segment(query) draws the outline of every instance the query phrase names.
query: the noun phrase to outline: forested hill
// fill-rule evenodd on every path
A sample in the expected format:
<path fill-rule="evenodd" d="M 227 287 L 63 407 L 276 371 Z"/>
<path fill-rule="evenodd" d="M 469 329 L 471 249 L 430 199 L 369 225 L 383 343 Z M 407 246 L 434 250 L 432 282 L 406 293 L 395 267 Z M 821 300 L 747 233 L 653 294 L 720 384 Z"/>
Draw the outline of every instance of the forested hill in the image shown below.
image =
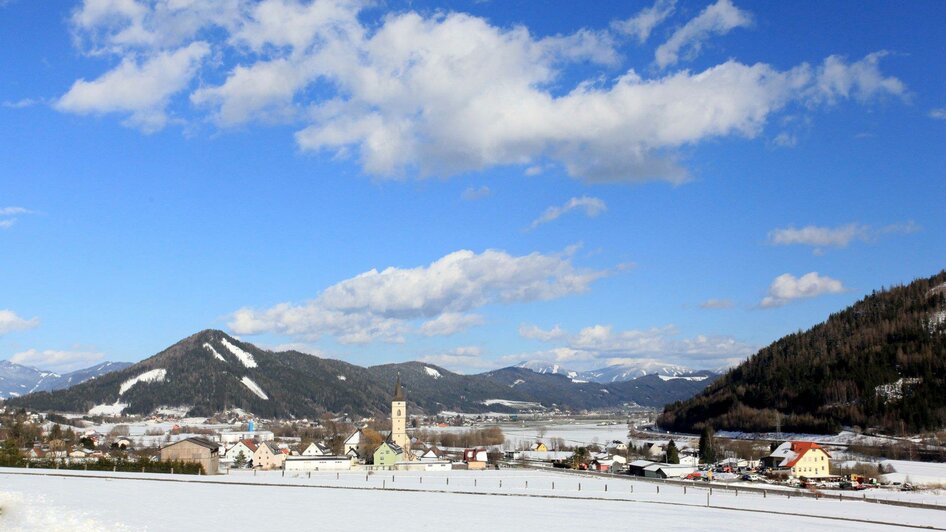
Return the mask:
<path fill-rule="evenodd" d="M 946 427 L 946 275 L 946 270 L 928 279 L 920 279 L 909 284 L 875 292 L 809 330 L 789 335 L 775 342 L 726 374 L 693 398 L 668 405 L 657 423 L 663 428 L 696 433 L 709 423 L 717 430 L 774 431 L 778 417 L 783 431 L 829 433 L 845 426 L 872 428 L 895 433 L 909 433 Z"/>

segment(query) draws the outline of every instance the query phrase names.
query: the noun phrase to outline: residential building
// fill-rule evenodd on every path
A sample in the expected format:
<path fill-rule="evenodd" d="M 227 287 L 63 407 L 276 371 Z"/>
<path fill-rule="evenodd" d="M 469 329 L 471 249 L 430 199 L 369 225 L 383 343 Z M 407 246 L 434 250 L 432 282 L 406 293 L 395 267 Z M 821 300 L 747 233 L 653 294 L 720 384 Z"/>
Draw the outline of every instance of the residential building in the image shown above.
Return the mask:
<path fill-rule="evenodd" d="M 384 441 L 375 451 L 373 457 L 373 462 L 376 467 L 393 467 L 397 462 L 405 461 L 405 453 L 403 448 L 391 441 Z"/>
<path fill-rule="evenodd" d="M 363 434 L 361 429 L 356 429 L 353 433 L 346 438 L 343 443 L 345 455 L 354 456 L 358 457 L 358 451 Z"/>
<path fill-rule="evenodd" d="M 536 442 L 530 447 L 530 451 L 535 452 L 548 452 L 549 450 L 547 446 L 542 442 Z"/>
<path fill-rule="evenodd" d="M 302 451 L 301 455 L 309 457 L 314 456 L 327 456 L 331 454 L 331 450 L 326 446 L 322 444 L 316 442 L 312 442 Z"/>
<path fill-rule="evenodd" d="M 762 460 L 766 466 L 776 470 L 787 471 L 794 477 L 817 478 L 830 477 L 830 455 L 819 445 L 813 442 L 789 441 L 780 445 L 767 457 Z"/>
<path fill-rule="evenodd" d="M 234 462 L 242 452 L 244 459 L 247 464 L 252 465 L 254 462 L 254 457 L 258 447 L 257 443 L 254 440 L 246 439 L 238 442 L 230 446 L 225 453 L 223 459 L 228 462 Z"/>
<path fill-rule="evenodd" d="M 287 449 L 280 448 L 272 442 L 266 441 L 259 444 L 253 457 L 253 461 L 254 467 L 266 470 L 282 468 L 284 462 L 289 453 Z"/>
<path fill-rule="evenodd" d="M 301 456 L 288 456 L 284 462 L 284 468 L 286 472 L 304 472 L 327 471 L 346 471 L 351 469 L 352 465 L 352 459 L 347 456 L 321 455 L 303 455 Z"/>

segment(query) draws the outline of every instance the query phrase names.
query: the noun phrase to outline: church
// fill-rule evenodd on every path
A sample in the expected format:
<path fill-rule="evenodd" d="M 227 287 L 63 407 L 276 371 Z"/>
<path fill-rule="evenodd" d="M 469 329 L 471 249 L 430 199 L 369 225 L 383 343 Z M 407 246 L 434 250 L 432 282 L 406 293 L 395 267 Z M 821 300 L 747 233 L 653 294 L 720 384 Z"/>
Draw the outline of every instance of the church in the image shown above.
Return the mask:
<path fill-rule="evenodd" d="M 375 450 L 373 462 L 375 466 L 390 467 L 400 462 L 417 460 L 411 449 L 411 441 L 406 431 L 407 419 L 407 413 L 406 398 L 400 382 L 399 372 L 395 384 L 391 410 L 391 430 L 385 441 Z"/>

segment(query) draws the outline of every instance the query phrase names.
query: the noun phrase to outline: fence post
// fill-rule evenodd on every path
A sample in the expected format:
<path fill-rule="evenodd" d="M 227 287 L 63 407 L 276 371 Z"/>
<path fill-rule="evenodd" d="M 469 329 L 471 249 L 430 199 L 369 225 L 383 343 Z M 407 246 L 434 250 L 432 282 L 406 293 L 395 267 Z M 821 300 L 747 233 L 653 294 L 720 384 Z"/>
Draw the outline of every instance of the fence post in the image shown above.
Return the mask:
<path fill-rule="evenodd" d="M 526 480 L 525 483 L 525 487 L 527 490 L 528 486 L 528 480 Z"/>
<path fill-rule="evenodd" d="M 581 483 L 578 483 L 578 490 L 580 493 L 581 489 Z"/>
<path fill-rule="evenodd" d="M 656 487 L 656 491 L 658 495 L 660 492 L 660 488 L 659 483 Z"/>
<path fill-rule="evenodd" d="M 605 486 L 604 491 L 607 492 L 608 490 L 608 486 L 606 483 Z"/>
<path fill-rule="evenodd" d="M 762 491 L 763 495 L 763 498 L 766 498 L 766 494 L 767 494 L 766 490 L 764 490 Z"/>
<path fill-rule="evenodd" d="M 633 484 L 629 487 L 631 488 L 630 490 L 632 494 L 634 491 L 634 486 Z"/>
<path fill-rule="evenodd" d="M 554 490 L 555 488 L 555 484 L 553 480 L 551 484 L 551 489 Z"/>
<path fill-rule="evenodd" d="M 685 496 L 687 493 L 687 486 L 685 485 L 683 486 L 684 492 Z"/>
<path fill-rule="evenodd" d="M 734 488 L 735 496 L 738 497 L 738 488 L 736 488 L 735 490 Z"/>
<path fill-rule="evenodd" d="M 311 472 L 312 471 L 308 472 L 308 478 L 311 479 Z"/>
<path fill-rule="evenodd" d="M 172 466 L 170 469 L 170 474 L 174 475 L 172 474 L 174 474 L 174 469 Z"/>
<path fill-rule="evenodd" d="M 254 478 L 257 474 L 257 471 L 254 467 L 253 473 L 254 471 Z"/>
<path fill-rule="evenodd" d="M 386 486 L 386 480 L 382 480 L 382 488 L 384 489 Z"/>
<path fill-rule="evenodd" d="M 710 493 L 707 493 L 706 506 L 709 507 L 710 505 Z"/>

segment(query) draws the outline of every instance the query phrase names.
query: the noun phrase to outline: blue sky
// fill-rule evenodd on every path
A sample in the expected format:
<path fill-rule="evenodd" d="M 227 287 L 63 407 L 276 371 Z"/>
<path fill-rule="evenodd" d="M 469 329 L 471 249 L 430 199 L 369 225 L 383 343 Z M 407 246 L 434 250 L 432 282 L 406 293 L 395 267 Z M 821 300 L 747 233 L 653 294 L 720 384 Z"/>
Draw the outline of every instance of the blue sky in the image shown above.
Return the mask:
<path fill-rule="evenodd" d="M 388 2 L 265 0 L 35 2 L 7 0 L 0 10 L 0 358 L 63 372 L 104 360 L 140 360 L 199 330 L 218 327 L 266 348 L 288 347 L 362 364 L 421 359 L 468 373 L 537 358 L 579 369 L 657 360 L 697 368 L 715 368 L 736 362 L 786 333 L 809 327 L 873 290 L 936 273 L 946 265 L 946 64 L 943 3 L 691 2 Z"/>

